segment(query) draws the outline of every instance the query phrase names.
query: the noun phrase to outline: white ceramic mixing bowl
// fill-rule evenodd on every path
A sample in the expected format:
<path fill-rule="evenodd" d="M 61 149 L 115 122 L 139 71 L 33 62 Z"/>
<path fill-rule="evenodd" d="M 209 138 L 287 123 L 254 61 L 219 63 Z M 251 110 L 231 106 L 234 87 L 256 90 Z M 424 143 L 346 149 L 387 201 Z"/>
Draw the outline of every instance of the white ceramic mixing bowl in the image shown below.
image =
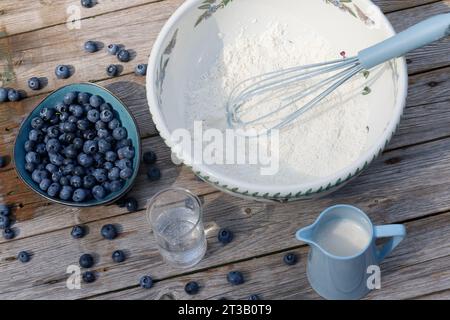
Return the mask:
<path fill-rule="evenodd" d="M 154 45 L 149 62 L 149 70 L 147 78 L 147 91 L 150 110 L 157 128 L 169 147 L 173 147 L 171 134 L 175 129 L 187 127 L 184 116 L 186 110 L 189 106 L 185 103 L 185 94 L 189 80 L 198 77 L 210 68 L 226 43 L 239 33 L 243 26 L 247 26 L 247 32 L 258 34 L 266 29 L 268 21 L 281 21 L 289 26 L 289 31 L 294 33 L 298 24 L 307 25 L 328 40 L 333 47 L 346 49 L 347 55 L 354 55 L 360 50 L 383 40 L 395 34 L 391 25 L 379 9 L 369 0 L 338 1 L 326 0 L 188 0 L 177 10 L 164 26 Z M 406 63 L 403 57 L 387 63 L 371 86 L 371 93 L 365 96 L 370 107 L 369 125 L 370 129 L 366 146 L 358 159 L 346 167 L 329 176 L 306 179 L 291 184 L 281 183 L 254 183 L 235 175 L 230 175 L 214 166 L 203 164 L 192 164 L 192 170 L 207 182 L 220 189 L 238 196 L 261 200 L 288 201 L 314 197 L 328 193 L 337 189 L 364 170 L 385 148 L 398 126 L 404 107 L 408 88 Z M 182 152 L 177 153 L 180 159 L 186 163 L 191 163 L 190 154 Z"/>

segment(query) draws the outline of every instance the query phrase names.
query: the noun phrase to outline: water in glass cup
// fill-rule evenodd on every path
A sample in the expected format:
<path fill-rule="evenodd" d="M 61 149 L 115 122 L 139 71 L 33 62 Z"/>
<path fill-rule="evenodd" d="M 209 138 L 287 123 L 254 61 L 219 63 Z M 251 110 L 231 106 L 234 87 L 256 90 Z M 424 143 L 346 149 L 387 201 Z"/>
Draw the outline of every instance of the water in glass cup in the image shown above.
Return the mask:
<path fill-rule="evenodd" d="M 148 210 L 149 219 L 153 229 L 160 253 L 167 262 L 173 266 L 185 268 L 190 267 L 198 263 L 203 257 L 206 251 L 207 244 L 202 219 L 202 211 L 201 204 L 198 198 L 187 190 L 181 189 L 167 189 L 157 194 L 149 203 Z"/>

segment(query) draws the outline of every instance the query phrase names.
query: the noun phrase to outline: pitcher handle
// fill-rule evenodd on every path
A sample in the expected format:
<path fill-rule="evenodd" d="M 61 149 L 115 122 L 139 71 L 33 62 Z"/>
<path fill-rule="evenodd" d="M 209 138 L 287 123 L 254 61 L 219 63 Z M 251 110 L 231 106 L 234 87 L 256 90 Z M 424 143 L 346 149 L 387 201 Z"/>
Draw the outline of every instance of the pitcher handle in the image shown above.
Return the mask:
<path fill-rule="evenodd" d="M 378 261 L 380 264 L 393 249 L 405 238 L 406 234 L 406 230 L 404 225 L 398 224 L 393 224 L 391 225 L 375 226 L 374 231 L 375 229 L 375 238 L 385 238 L 390 237 L 391 239 L 381 247 L 377 254 Z"/>

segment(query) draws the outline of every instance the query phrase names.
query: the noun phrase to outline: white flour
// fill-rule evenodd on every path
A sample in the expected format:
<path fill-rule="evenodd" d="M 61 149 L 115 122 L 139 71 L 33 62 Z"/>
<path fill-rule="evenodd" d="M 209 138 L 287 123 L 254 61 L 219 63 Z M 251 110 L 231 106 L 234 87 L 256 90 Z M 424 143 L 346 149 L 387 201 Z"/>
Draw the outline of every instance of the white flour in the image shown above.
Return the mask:
<path fill-rule="evenodd" d="M 309 176 L 321 177 L 330 175 L 350 164 L 360 155 L 366 143 L 368 132 L 368 106 L 361 97 L 363 76 L 359 74 L 355 79 L 331 95 L 322 103 L 302 116 L 291 126 L 280 132 L 280 173 L 273 177 L 258 177 L 258 171 L 250 166 L 217 166 L 217 169 L 232 175 L 238 176 L 252 182 L 259 181 L 278 183 L 294 183 Z M 309 64 L 337 59 L 342 48 L 332 48 L 325 39 L 305 26 L 303 30 L 296 29 L 294 34 L 290 34 L 287 26 L 279 23 L 271 23 L 265 31 L 256 37 L 247 33 L 244 28 L 238 37 L 230 41 L 224 36 L 225 45 L 216 62 L 206 74 L 189 82 L 186 96 L 187 110 L 185 116 L 189 128 L 195 120 L 202 120 L 204 128 L 212 127 L 224 130 L 226 127 L 225 112 L 225 104 L 232 89 L 243 80 L 259 74 L 293 66 Z M 264 106 L 254 112 L 263 112 Z"/>

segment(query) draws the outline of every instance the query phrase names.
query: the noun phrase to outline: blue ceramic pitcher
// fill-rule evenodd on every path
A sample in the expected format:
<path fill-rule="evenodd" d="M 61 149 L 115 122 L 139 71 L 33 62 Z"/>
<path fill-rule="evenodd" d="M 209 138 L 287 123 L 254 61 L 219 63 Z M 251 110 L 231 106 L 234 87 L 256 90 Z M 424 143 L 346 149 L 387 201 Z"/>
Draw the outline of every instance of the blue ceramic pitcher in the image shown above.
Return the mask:
<path fill-rule="evenodd" d="M 369 277 L 373 276 L 373 271 L 396 246 L 402 241 L 406 234 L 404 225 L 392 225 L 374 226 L 366 214 L 358 208 L 347 205 L 336 205 L 322 212 L 314 224 L 299 230 L 296 234 L 297 239 L 305 242 L 311 246 L 308 258 L 307 269 L 307 277 L 312 287 L 318 294 L 327 299 L 359 299 L 365 296 L 372 288 L 368 282 Z M 379 238 L 391 238 L 381 246 L 377 246 L 375 242 Z"/>

